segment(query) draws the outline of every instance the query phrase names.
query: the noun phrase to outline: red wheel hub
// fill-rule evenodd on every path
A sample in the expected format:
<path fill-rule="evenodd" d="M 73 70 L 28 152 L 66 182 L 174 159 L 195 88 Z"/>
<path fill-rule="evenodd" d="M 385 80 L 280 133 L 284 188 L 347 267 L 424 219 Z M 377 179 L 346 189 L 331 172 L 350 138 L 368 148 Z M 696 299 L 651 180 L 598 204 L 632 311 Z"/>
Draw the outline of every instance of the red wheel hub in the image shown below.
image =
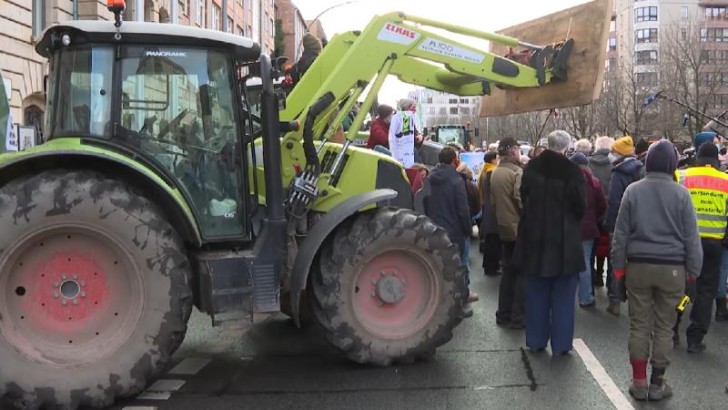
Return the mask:
<path fill-rule="evenodd" d="M 371 259 L 358 274 L 353 292 L 353 306 L 355 315 L 365 328 L 383 338 L 394 339 L 406 338 L 420 331 L 431 319 L 438 305 L 439 285 L 434 269 L 428 262 L 414 251 L 403 249 L 385 252 Z"/>
<path fill-rule="evenodd" d="M 20 240 L 17 245 L 6 253 L 0 272 L 0 311 L 7 312 L 0 326 L 3 336 L 30 359 L 66 365 L 75 365 L 97 361 L 121 346 L 132 333 L 141 314 L 143 290 L 138 268 L 131 257 L 113 236 L 92 227 L 73 226 L 43 230 Z"/>
<path fill-rule="evenodd" d="M 104 270 L 93 256 L 75 251 L 70 250 L 57 252 L 47 259 L 29 263 L 31 267 L 24 274 L 29 279 L 27 288 L 20 286 L 16 288 L 16 294 L 24 290 L 28 297 L 23 297 L 21 304 L 28 313 L 28 319 L 35 321 L 49 329 L 66 332 L 75 330 L 88 325 L 88 321 L 93 320 L 94 313 L 102 311 L 108 302 L 108 279 Z"/>

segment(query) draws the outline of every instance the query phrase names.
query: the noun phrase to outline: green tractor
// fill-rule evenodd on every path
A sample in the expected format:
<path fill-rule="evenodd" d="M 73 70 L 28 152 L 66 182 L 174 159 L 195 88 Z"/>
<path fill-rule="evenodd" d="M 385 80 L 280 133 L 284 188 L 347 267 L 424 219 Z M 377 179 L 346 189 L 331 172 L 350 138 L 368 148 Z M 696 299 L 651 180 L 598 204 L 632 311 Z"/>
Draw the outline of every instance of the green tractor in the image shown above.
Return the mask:
<path fill-rule="evenodd" d="M 387 75 L 464 95 L 485 95 L 495 86 L 509 90 L 544 87 L 566 81 L 566 65 L 574 43 L 570 38 L 555 45 L 537 46 L 512 38 L 392 13 L 375 18 L 365 30 L 336 36 L 289 95 L 283 98 L 273 86 L 280 74 L 255 42 L 232 34 L 177 25 L 120 21 L 124 1 L 109 2 L 116 21 L 70 21 L 47 28 L 35 50 L 49 60 L 44 143 L 26 150 L 0 155 L 0 298 L 0 400 L 20 408 L 102 406 L 143 390 L 167 365 L 184 338 L 193 305 L 211 317 L 213 325 L 247 327 L 269 313 L 284 311 L 299 325 L 304 308 L 334 346 L 354 362 L 382 365 L 428 357 L 451 338 L 454 327 L 463 319 L 463 303 L 468 291 L 458 250 L 441 227 L 413 209 L 412 189 L 402 166 L 391 157 L 351 144 Z M 528 49 L 529 62 L 519 62 L 473 48 L 425 30 L 426 25 Z M 366 96 L 343 144 L 327 142 L 361 95 Z M 604 2 L 602 31 L 606 34 L 612 2 Z M 603 55 L 592 65 L 603 67 Z"/>
<path fill-rule="evenodd" d="M 102 406 L 140 391 L 167 365 L 184 338 L 193 305 L 211 316 L 213 325 L 250 325 L 258 314 L 280 311 L 282 297 L 291 307 L 290 315 L 298 322 L 301 294 L 306 287 L 314 317 L 322 326 L 328 339 L 353 361 L 383 365 L 429 356 L 452 337 L 452 330 L 462 319 L 462 303 L 467 291 L 457 249 L 442 228 L 411 210 L 411 189 L 403 170 L 392 158 L 365 151 L 337 158 L 341 145 L 312 146 L 312 125 L 325 103 L 313 104 L 302 129 L 303 139 L 281 139 L 282 134 L 299 129 L 296 121 L 280 122 L 270 60 L 252 40 L 231 34 L 176 25 L 119 21 L 120 8 L 115 8 L 116 22 L 70 21 L 48 28 L 35 48 L 49 63 L 45 143 L 25 151 L 0 155 L 0 324 L 0 400 L 20 408 Z M 316 179 L 333 164 L 345 170 L 330 188 L 319 191 Z M 250 77 L 261 78 L 260 100 L 255 108 L 247 100 L 245 84 Z"/>

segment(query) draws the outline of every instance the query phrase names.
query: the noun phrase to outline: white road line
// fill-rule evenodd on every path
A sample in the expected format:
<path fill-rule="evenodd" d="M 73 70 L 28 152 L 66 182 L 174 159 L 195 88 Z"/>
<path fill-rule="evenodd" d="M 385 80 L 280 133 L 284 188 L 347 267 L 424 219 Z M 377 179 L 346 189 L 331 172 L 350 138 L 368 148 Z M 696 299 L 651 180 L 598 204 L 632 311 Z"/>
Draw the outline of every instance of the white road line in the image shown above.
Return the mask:
<path fill-rule="evenodd" d="M 172 397 L 171 396 L 171 392 L 149 392 L 145 391 L 140 394 L 135 398 L 138 400 L 167 400 Z"/>
<path fill-rule="evenodd" d="M 185 380 L 167 379 L 164 379 L 156 381 L 136 398 L 140 400 L 168 400 L 171 396 L 171 392 L 179 390 L 185 383 Z"/>
<path fill-rule="evenodd" d="M 633 406 L 606 371 L 582 339 L 575 339 L 573 342 L 573 347 L 581 358 L 587 369 L 592 375 L 617 410 L 634 410 Z"/>
<path fill-rule="evenodd" d="M 186 358 L 167 373 L 173 375 L 193 375 L 197 374 L 200 370 L 210 363 L 211 360 L 206 358 Z"/>
<path fill-rule="evenodd" d="M 128 406 L 121 409 L 124 410 L 156 410 L 159 408 L 155 406 Z"/>

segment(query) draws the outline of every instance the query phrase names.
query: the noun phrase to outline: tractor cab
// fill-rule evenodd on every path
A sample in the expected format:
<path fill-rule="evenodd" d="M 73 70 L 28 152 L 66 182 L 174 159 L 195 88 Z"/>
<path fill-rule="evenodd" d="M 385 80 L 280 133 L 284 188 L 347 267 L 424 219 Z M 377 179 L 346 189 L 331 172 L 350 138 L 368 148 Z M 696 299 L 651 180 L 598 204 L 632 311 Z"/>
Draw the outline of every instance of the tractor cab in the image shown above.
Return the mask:
<path fill-rule="evenodd" d="M 238 72 L 242 66 L 258 61 L 261 48 L 249 39 L 222 32 L 155 23 L 125 22 L 116 26 L 114 22 L 92 21 L 71 21 L 49 28 L 35 49 L 49 60 L 48 92 L 47 139 L 81 138 L 82 143 L 101 146 L 125 154 L 131 153 L 174 185 L 192 208 L 203 238 L 238 238 L 246 234 L 246 167 L 240 165 L 244 157 L 240 155 L 241 136 L 252 134 L 238 84 Z"/>

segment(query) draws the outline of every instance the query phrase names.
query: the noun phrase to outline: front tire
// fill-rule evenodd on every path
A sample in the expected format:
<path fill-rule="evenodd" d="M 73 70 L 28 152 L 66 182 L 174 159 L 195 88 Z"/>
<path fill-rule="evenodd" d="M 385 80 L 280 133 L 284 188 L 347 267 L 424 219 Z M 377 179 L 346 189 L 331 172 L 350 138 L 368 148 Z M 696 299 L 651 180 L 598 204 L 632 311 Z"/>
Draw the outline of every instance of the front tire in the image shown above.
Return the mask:
<path fill-rule="evenodd" d="M 394 362 L 408 362 L 433 355 L 436 348 L 452 339 L 452 329 L 463 319 L 463 302 L 466 297 L 465 270 L 461 265 L 458 248 L 449 239 L 445 231 L 425 216 L 419 216 L 406 209 L 383 208 L 358 215 L 341 226 L 324 245 L 318 259 L 319 270 L 313 272 L 311 287 L 313 291 L 312 308 L 329 341 L 355 362 L 386 366 Z"/>
<path fill-rule="evenodd" d="M 191 295 L 188 283 L 190 267 L 179 237 L 154 204 L 125 183 L 90 171 L 53 170 L 15 180 L 0 189 L 0 297 L 0 398 L 19 408 L 75 408 L 79 406 L 104 407 L 118 398 L 138 393 L 167 362 L 183 340 L 191 308 Z"/>

